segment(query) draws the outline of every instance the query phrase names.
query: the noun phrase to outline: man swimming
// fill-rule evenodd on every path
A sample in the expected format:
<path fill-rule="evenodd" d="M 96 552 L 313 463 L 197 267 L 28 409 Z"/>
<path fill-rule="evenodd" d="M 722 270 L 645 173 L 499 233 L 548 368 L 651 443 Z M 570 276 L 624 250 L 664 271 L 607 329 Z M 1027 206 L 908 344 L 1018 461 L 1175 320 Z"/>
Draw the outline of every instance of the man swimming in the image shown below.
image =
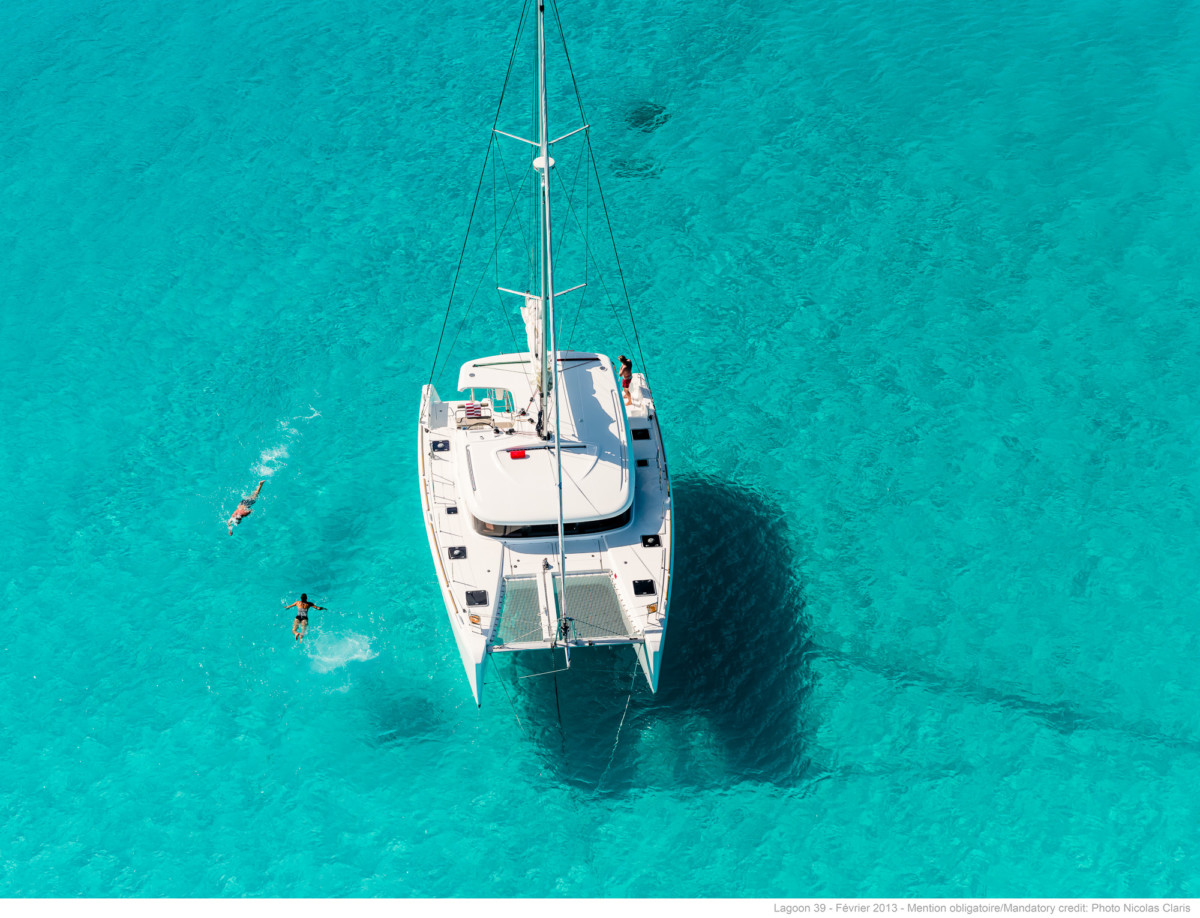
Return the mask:
<path fill-rule="evenodd" d="M 257 499 L 266 480 L 261 480 L 253 494 L 242 499 L 228 521 L 229 534 L 232 535 L 234 526 L 239 525 L 243 518 L 251 514 L 253 504 Z"/>
<path fill-rule="evenodd" d="M 297 641 L 302 641 L 307 629 L 309 620 L 308 613 L 309 609 L 315 609 L 326 612 L 326 607 L 321 607 L 309 602 L 306 593 L 302 593 L 300 600 L 289 605 L 284 608 L 298 607 L 298 611 L 293 624 L 293 633 Z"/>

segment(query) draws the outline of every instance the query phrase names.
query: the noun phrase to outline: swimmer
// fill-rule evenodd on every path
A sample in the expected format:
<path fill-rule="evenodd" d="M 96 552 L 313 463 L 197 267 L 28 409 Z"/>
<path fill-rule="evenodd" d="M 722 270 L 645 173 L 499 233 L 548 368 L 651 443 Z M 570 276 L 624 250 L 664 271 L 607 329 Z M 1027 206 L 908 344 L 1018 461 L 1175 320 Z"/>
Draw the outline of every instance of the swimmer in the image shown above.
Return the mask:
<path fill-rule="evenodd" d="M 234 512 L 228 520 L 229 534 L 232 535 L 234 526 L 239 525 L 243 518 L 251 514 L 253 504 L 257 499 L 266 480 L 261 480 L 256 489 L 250 497 L 244 497 L 240 502 Z"/>
<path fill-rule="evenodd" d="M 300 600 L 289 605 L 284 608 L 298 607 L 298 611 L 293 624 L 293 633 L 297 641 L 302 641 L 307 629 L 309 620 L 308 613 L 309 609 L 315 609 L 326 612 L 326 607 L 321 607 L 309 602 L 306 593 L 302 593 Z"/>

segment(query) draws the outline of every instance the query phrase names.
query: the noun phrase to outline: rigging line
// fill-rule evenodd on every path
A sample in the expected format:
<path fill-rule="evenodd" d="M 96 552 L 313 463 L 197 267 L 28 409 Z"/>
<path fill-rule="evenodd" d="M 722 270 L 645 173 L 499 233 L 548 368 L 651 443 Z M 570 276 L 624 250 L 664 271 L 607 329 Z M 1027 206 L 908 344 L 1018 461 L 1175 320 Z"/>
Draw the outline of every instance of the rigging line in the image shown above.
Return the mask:
<path fill-rule="evenodd" d="M 650 383 L 650 373 L 641 348 L 640 339 L 619 257 L 605 199 L 600 181 L 599 173 L 589 135 L 587 139 L 588 149 L 597 183 L 600 200 L 607 224 L 620 279 L 631 321 L 638 350 L 638 354 L 646 381 Z"/>
<path fill-rule="evenodd" d="M 508 692 L 505 684 L 505 680 L 501 678 L 498 680 L 502 687 L 513 711 L 516 720 L 523 734 L 528 738 L 528 733 L 525 729 L 516 711 L 515 705 L 512 700 Z"/>
<path fill-rule="evenodd" d="M 500 237 L 498 210 L 497 177 L 496 172 L 496 161 L 498 157 L 492 157 L 492 169 L 493 187 L 492 191 L 494 223 L 493 229 L 494 233 L 494 245 L 498 245 Z M 514 352 L 516 349 L 516 338 L 512 328 L 511 322 L 504 308 L 497 289 L 497 301 L 508 327 L 514 346 Z M 495 269 L 494 280 L 495 287 L 499 287 L 499 258 L 492 261 Z"/>
<path fill-rule="evenodd" d="M 599 173 L 590 139 L 590 132 L 584 132 L 591 161 L 596 178 L 598 191 L 608 227 L 620 279 L 636 341 L 639 359 L 643 372 L 648 383 L 650 382 L 650 374 L 641 348 L 640 339 L 632 309 L 619 258 L 603 192 L 600 182 Z M 561 43 L 570 74 L 578 108 L 580 113 L 581 123 L 589 124 L 583 105 L 569 52 L 566 43 L 565 34 L 557 8 L 556 0 L 550 0 L 550 5 L 553 12 L 558 29 Z M 603 281 L 602 273 L 601 280 L 607 295 L 607 286 Z M 599 264 L 597 268 L 599 273 Z"/>
<path fill-rule="evenodd" d="M 506 178 L 506 188 L 514 202 L 528 180 L 528 174 L 522 181 L 515 194 L 512 189 L 512 184 L 502 152 L 502 146 L 497 144 L 496 151 Z M 517 222 L 521 232 L 522 244 L 527 251 L 531 248 L 524 222 L 518 212 L 518 218 Z"/>
<path fill-rule="evenodd" d="M 570 202 L 577 186 L 579 174 L 583 161 L 583 148 L 581 145 L 577 160 L 577 164 L 571 187 L 568 192 L 561 178 L 559 178 L 559 183 L 563 190 L 569 203 Z M 563 227 L 560 231 L 560 235 L 555 252 L 555 259 L 560 256 L 568 226 L 565 222 Z"/>
<path fill-rule="evenodd" d="M 498 215 L 498 203 L 496 163 L 501 151 L 498 144 L 496 149 L 497 155 L 492 158 L 493 186 L 492 192 L 494 217 L 494 245 L 499 247 L 500 231 Z M 517 341 L 510 319 L 497 289 L 496 291 L 497 301 L 508 328 L 515 352 L 518 347 Z M 499 257 L 492 261 L 495 268 L 494 282 L 497 288 L 499 287 Z"/>
<path fill-rule="evenodd" d="M 560 177 L 559 184 L 563 189 L 566 200 L 570 203 L 577 187 L 579 175 L 583 162 L 583 148 L 581 145 L 577 160 L 577 164 L 570 191 L 567 191 Z M 557 250 L 555 254 L 556 260 L 562 253 L 562 248 L 564 244 L 569 224 L 563 220 L 563 226 L 560 233 Z M 559 316 L 558 329 L 561 336 L 563 324 L 565 320 L 565 314 Z M 583 298 L 579 298 L 581 303 Z M 578 227 L 578 220 L 576 224 Z"/>
<path fill-rule="evenodd" d="M 468 226 L 464 238 L 444 316 L 442 325 L 427 385 L 432 384 L 434 377 L 441 348 L 463 262 L 468 241 L 483 180 L 486 173 L 487 161 L 491 154 L 493 140 L 489 139 L 488 149 L 484 162 L 468 222 Z"/>
<path fill-rule="evenodd" d="M 595 258 L 594 252 L 588 240 L 586 231 L 580 226 L 581 234 L 584 238 L 585 250 L 595 266 L 608 303 L 613 311 L 618 327 L 622 327 L 621 333 L 628 347 L 630 342 L 622 326 L 622 320 L 616 309 L 612 296 L 607 286 L 603 271 L 601 271 L 599 263 Z M 573 201 L 568 197 L 567 202 L 570 215 L 575 220 L 576 226 L 580 227 L 578 215 L 575 211 Z M 639 343 L 639 360 L 641 360 L 641 352 Z M 632 321 L 632 310 L 630 310 L 630 316 Z M 635 338 L 636 336 L 636 326 L 634 326 Z M 595 164 L 593 159 L 593 172 Z M 629 298 L 625 295 L 627 303 Z M 601 192 L 601 201 L 603 197 Z M 647 382 L 649 377 L 647 373 Z"/>
<path fill-rule="evenodd" d="M 534 239 L 528 250 L 529 266 L 529 290 L 538 290 L 541 296 L 540 272 L 539 267 L 541 256 L 540 251 L 543 244 L 541 238 L 541 222 L 539 205 L 540 199 L 540 184 L 529 197 L 528 201 L 531 231 Z M 536 126 L 539 122 L 538 82 L 534 80 L 534 90 L 531 101 L 532 105 L 530 114 L 532 124 Z"/>
<path fill-rule="evenodd" d="M 519 346 L 508 310 L 505 306 L 499 290 L 495 291 L 497 298 L 497 304 L 504 318 L 509 331 L 513 346 L 513 353 L 518 353 Z"/>
<path fill-rule="evenodd" d="M 568 340 L 573 340 L 579 318 L 586 300 L 588 275 L 588 259 L 584 258 L 584 282 L 585 286 L 578 305 L 570 334 Z M 587 236 L 590 229 L 590 183 L 585 183 L 585 206 L 584 229 L 584 241 L 585 251 L 588 244 Z"/>
<path fill-rule="evenodd" d="M 483 271 L 464 312 L 451 343 L 447 351 L 447 355 L 438 373 L 439 377 L 445 370 L 458 338 L 470 314 L 470 310 L 478 295 L 479 290 L 486 275 L 488 267 L 496 256 L 499 245 L 498 239 L 493 247 Z M 502 234 L 508 223 L 516 206 L 517 202 L 515 197 L 500 231 Z M 505 313 L 506 322 L 509 320 Z M 513 333 L 514 345 L 516 340 Z"/>
<path fill-rule="evenodd" d="M 430 375 L 427 385 L 431 385 L 433 380 L 441 347 L 466 249 L 483 180 L 486 174 L 488 156 L 491 152 L 495 136 L 494 131 L 497 124 L 504 98 L 512 71 L 520 39 L 528 13 L 529 0 L 525 0 L 510 56 L 505 78 L 497 105 L 493 123 L 493 133 L 489 134 L 488 152 L 483 163 L 458 262 L 439 337 L 438 345 L 432 363 Z"/>
<path fill-rule="evenodd" d="M 494 245 L 498 244 L 499 234 L 498 197 L 497 190 L 496 157 L 492 157 L 492 188 L 493 210 L 493 237 Z M 494 270 L 493 282 L 494 286 L 499 286 L 499 260 L 495 258 L 492 262 Z M 515 340 L 507 315 L 505 315 L 506 322 L 509 326 L 510 334 Z"/>
<path fill-rule="evenodd" d="M 537 678 L 546 675 L 552 675 L 559 672 L 567 672 L 569 668 L 559 668 L 553 670 L 545 671 L 523 675 L 517 678 L 522 679 Z"/>
<path fill-rule="evenodd" d="M 570 74 L 578 108 L 580 113 L 581 121 L 585 125 L 589 123 L 585 115 L 582 102 L 569 53 L 566 46 L 565 33 L 558 12 L 555 0 L 551 0 L 551 5 L 558 28 L 561 43 L 568 66 L 568 71 Z"/>
<path fill-rule="evenodd" d="M 447 355 L 438 374 L 439 375 L 444 372 L 459 336 L 470 314 L 470 310 L 477 297 L 479 289 L 484 279 L 486 278 L 487 270 L 491 263 L 492 259 L 496 257 L 498 246 L 498 240 L 497 240 L 482 273 L 464 313 L 456 330 L 455 335 L 447 351 Z M 508 222 L 517 203 L 515 199 L 510 207 L 509 212 L 504 223 L 501 227 L 501 234 L 506 228 Z"/>
<path fill-rule="evenodd" d="M 494 244 L 498 242 L 499 236 L 498 201 L 497 186 L 496 161 L 498 157 L 492 157 L 492 173 L 493 187 L 492 191 L 493 207 L 493 236 Z M 494 282 L 498 287 L 499 281 L 499 266 L 498 260 L 493 263 L 495 268 Z"/>
<path fill-rule="evenodd" d="M 619 741 L 620 734 L 630 706 L 637 670 L 636 665 L 631 673 L 631 683 L 627 697 L 626 705 L 614 739 L 614 744 L 610 754 L 610 757 L 605 769 L 597 783 L 597 790 L 599 790 L 615 759 L 615 755 Z"/>
<path fill-rule="evenodd" d="M 578 320 L 581 314 L 586 301 L 586 287 L 580 298 L 579 304 L 577 308 L 570 333 L 566 339 L 568 343 L 567 350 L 573 349 L 571 343 L 575 340 L 574 337 L 577 326 Z M 586 275 L 586 267 L 585 269 L 585 277 Z"/>
<path fill-rule="evenodd" d="M 560 734 L 560 741 L 565 752 L 565 732 L 563 727 L 557 677 L 557 670 L 554 675 L 555 696 L 559 730 Z"/>

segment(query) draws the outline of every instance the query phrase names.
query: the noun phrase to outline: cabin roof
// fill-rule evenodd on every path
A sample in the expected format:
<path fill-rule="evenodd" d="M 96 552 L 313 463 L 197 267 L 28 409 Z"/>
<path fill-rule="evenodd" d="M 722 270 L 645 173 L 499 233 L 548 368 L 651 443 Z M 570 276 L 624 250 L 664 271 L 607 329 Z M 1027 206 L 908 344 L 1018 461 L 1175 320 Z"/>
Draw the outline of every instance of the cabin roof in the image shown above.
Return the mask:
<path fill-rule="evenodd" d="M 610 360 L 601 354 L 560 351 L 560 387 L 564 522 L 576 522 L 616 517 L 632 505 L 634 488 L 626 421 Z M 558 498 L 554 443 L 527 436 L 472 437 L 459 453 L 467 507 L 475 518 L 501 526 L 557 522 Z M 468 361 L 460 370 L 459 389 L 509 389 L 518 410 L 529 404 L 536 387 L 537 366 L 527 354 L 508 354 Z M 525 458 L 512 458 L 513 451 L 525 450 Z"/>

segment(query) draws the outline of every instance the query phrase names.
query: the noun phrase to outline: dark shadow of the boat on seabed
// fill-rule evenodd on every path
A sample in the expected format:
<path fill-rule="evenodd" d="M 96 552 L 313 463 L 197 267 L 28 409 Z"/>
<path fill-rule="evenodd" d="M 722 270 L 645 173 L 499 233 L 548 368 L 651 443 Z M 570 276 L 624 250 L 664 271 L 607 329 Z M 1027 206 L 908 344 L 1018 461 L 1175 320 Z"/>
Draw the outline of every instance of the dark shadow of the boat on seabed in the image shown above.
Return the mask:
<path fill-rule="evenodd" d="M 751 489 L 715 478 L 686 478 L 674 485 L 676 536 L 670 619 L 658 694 L 651 694 L 629 648 L 593 649 L 573 654 L 571 670 L 551 675 L 534 675 L 562 665 L 563 655 L 526 655 L 499 662 L 489 689 L 490 703 L 512 707 L 526 734 L 537 743 L 550 770 L 568 786 L 606 795 L 655 786 L 710 788 L 756 780 L 792 787 L 808 769 L 804 740 L 814 729 L 808 706 L 812 676 L 806 660 L 808 637 L 800 572 L 795 569 L 785 518 L 769 500 Z"/>

